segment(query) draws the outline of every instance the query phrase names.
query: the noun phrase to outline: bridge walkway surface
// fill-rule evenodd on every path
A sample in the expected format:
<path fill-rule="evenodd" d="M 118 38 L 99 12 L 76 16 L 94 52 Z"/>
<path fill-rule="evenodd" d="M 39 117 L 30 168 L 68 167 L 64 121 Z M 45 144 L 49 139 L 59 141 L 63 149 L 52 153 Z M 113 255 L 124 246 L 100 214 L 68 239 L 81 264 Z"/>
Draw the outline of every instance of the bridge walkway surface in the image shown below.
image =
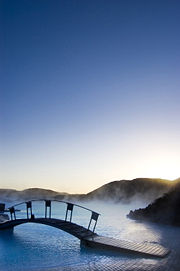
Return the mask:
<path fill-rule="evenodd" d="M 0 230 L 5 230 L 12 229 L 17 226 L 22 224 L 29 223 L 37 223 L 46 225 L 54 227 L 64 231 L 76 237 L 81 240 L 81 244 L 90 247 L 101 249 L 117 251 L 121 253 L 134 253 L 147 256 L 159 257 L 162 258 L 169 254 L 170 250 L 158 244 L 144 243 L 138 243 L 106 237 L 96 234 L 95 230 L 99 214 L 85 207 L 75 204 L 67 202 L 62 201 L 58 201 L 58 202 L 67 204 L 66 212 L 64 220 L 55 218 L 51 218 L 51 200 L 44 200 L 45 204 L 45 217 L 35 218 L 32 211 L 32 201 L 30 201 L 12 206 L 8 210 L 12 219 L 8 220 L 7 219 L 0 223 Z M 90 220 L 87 228 L 72 222 L 72 215 L 74 206 L 84 209 L 91 212 Z M 26 218 L 16 218 L 16 212 L 21 210 L 16 209 L 17 205 L 26 204 Z M 90 230 L 91 224 L 94 220 L 94 226 L 92 230 Z M 69 211 L 70 212 L 69 221 L 67 220 Z"/>

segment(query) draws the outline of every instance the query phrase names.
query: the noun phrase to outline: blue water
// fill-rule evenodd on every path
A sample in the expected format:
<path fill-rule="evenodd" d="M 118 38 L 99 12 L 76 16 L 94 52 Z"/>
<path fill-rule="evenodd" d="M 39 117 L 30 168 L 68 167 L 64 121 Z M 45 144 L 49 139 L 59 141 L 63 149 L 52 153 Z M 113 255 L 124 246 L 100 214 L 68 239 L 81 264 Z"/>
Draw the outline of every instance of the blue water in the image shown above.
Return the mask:
<path fill-rule="evenodd" d="M 5 271 L 18 270 L 16 271 L 27 270 L 38 270 L 49 269 L 55 267 L 77 266 L 97 264 L 104 266 L 119 261 L 124 263 L 134 261 L 134 257 L 121 254 L 98 251 L 81 247 L 78 239 L 58 229 L 44 225 L 30 223 L 14 227 L 14 232 L 11 234 L 4 232 L 0 232 L 0 270 Z M 138 223 L 132 220 L 127 219 L 126 215 L 130 210 L 144 205 L 138 203 L 133 205 L 109 204 L 105 204 L 94 202 L 83 205 L 102 214 L 99 219 L 96 232 L 101 235 L 108 236 L 131 241 L 157 243 L 165 245 L 178 253 L 178 256 L 172 253 L 173 257 L 180 257 L 180 246 L 179 241 L 172 247 L 172 237 L 180 237 L 180 229 L 167 226 L 157 225 L 150 223 Z M 73 222 L 86 226 L 88 225 L 90 214 L 89 212 L 75 208 L 73 215 Z M 54 203 L 52 207 L 52 216 L 58 218 L 63 219 L 65 215 L 65 211 L 66 205 Z M 33 207 L 35 216 L 41 218 L 44 214 L 44 205 L 41 203 L 34 203 Z M 157 260 L 151 259 L 143 259 L 145 264 L 149 264 L 152 266 L 158 264 Z M 22 211 L 18 213 L 18 218 L 26 216 L 26 210 L 21 207 Z M 137 265 L 142 259 L 136 259 Z M 168 264 L 167 261 L 163 263 Z"/>

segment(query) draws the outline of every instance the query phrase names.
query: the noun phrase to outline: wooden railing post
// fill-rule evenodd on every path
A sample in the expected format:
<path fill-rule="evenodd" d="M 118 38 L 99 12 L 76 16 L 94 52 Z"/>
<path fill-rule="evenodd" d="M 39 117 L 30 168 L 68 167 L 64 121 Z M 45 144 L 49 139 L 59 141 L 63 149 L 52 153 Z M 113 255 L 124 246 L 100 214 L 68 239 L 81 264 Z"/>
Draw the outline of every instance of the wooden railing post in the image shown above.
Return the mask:
<path fill-rule="evenodd" d="M 29 219 L 29 208 L 30 210 L 30 214 L 32 218 L 32 203 L 33 202 L 29 201 L 27 202 L 26 203 L 27 215 L 27 219 Z"/>
<path fill-rule="evenodd" d="M 92 212 L 92 213 L 88 227 L 88 231 L 90 228 L 92 220 L 96 221 L 95 222 L 93 229 L 93 233 L 95 230 L 96 226 L 99 215 L 99 214 L 93 211 Z"/>
<path fill-rule="evenodd" d="M 70 211 L 70 223 L 72 220 L 72 216 L 74 204 L 70 203 L 67 203 L 66 215 L 65 216 L 65 221 L 67 221 L 68 211 Z"/>
<path fill-rule="evenodd" d="M 51 200 L 45 200 L 45 218 L 47 218 L 47 209 L 49 206 L 49 218 L 51 218 Z"/>
<path fill-rule="evenodd" d="M 13 220 L 13 216 L 14 214 L 14 218 L 16 221 L 16 216 L 14 207 L 10 207 L 12 208 L 9 208 L 11 219 L 12 220 Z"/>

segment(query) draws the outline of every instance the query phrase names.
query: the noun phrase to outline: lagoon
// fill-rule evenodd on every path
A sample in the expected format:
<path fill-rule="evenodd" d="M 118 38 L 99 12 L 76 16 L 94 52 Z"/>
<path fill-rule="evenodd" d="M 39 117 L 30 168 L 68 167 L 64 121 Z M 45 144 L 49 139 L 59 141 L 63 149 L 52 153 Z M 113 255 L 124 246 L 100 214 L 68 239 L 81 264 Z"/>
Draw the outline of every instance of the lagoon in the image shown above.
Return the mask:
<path fill-rule="evenodd" d="M 98 202 L 91 202 L 81 204 L 100 213 L 101 213 L 97 226 L 96 232 L 102 235 L 130 241 L 140 242 L 157 243 L 171 249 L 171 253 L 165 258 L 161 259 L 144 257 L 97 250 L 90 248 L 81 247 L 78 239 L 60 230 L 48 226 L 30 223 L 18 226 L 14 230 L 13 235 L 6 232 L 0 232 L 0 255 L 1 271 L 8 271 L 15 270 L 19 271 L 42 270 L 130 270 L 165 270 L 178 271 L 180 264 L 180 228 L 166 225 L 162 225 L 151 223 L 138 222 L 126 218 L 126 214 L 132 209 L 143 207 L 147 204 L 136 202 L 126 205 L 120 204 L 104 203 Z M 80 224 L 87 227 L 89 219 L 89 213 L 83 210 L 81 211 L 75 209 L 73 215 L 73 222 Z M 65 206 L 54 203 L 52 207 L 52 216 L 56 218 L 63 218 L 65 213 Z M 44 209 L 41 203 L 35 203 L 34 210 L 37 210 L 34 217 L 40 217 L 44 215 Z M 26 210 L 24 209 L 18 213 L 19 218 L 25 215 Z"/>

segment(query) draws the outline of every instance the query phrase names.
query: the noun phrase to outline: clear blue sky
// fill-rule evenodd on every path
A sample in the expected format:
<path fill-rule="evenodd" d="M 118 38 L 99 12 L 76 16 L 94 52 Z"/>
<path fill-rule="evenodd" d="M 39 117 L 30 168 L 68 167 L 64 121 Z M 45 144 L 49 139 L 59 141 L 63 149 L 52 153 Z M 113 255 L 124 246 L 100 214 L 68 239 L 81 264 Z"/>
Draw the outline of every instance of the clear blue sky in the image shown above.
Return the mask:
<path fill-rule="evenodd" d="M 180 1 L 152 0 L 86 0 L 61 1 L 57 0 L 1 0 L 0 31 L 1 36 L 0 51 L 1 92 L 0 99 L 0 186 L 21 189 L 29 187 L 43 187 L 69 192 L 87 192 L 109 181 L 126 178 L 147 177 L 176 178 L 180 176 L 180 41 Z"/>

